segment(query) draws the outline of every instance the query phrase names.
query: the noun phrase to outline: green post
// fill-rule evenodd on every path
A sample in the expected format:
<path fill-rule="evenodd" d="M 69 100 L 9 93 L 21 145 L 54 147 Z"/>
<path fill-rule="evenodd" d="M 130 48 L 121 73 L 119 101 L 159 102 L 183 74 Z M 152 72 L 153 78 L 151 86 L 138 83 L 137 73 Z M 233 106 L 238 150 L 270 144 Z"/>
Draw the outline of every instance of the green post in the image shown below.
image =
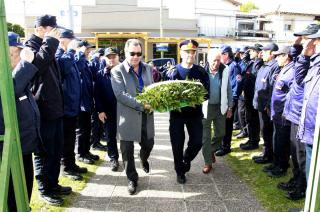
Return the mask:
<path fill-rule="evenodd" d="M 320 144 L 319 146 L 320 138 L 320 103 L 319 98 L 318 102 L 317 115 L 316 120 L 316 124 L 314 138 L 312 154 L 310 166 L 309 177 L 309 179 L 307 179 L 308 183 L 306 197 L 305 201 L 304 212 L 316 212 L 320 211 L 320 160 L 319 162 L 320 156 Z"/>
<path fill-rule="evenodd" d="M 0 86 L 1 102 L 3 110 L 5 129 L 5 134 L 0 136 L 0 142 L 4 142 L 2 156 L 0 174 L 0 212 L 4 212 L 8 211 L 7 201 L 8 195 L 8 188 L 10 173 L 11 173 L 13 181 L 17 210 L 21 212 L 29 211 L 29 207 L 28 200 L 22 157 L 16 109 L 12 76 L 9 57 L 7 26 L 5 13 L 4 0 L 0 0 Z"/>

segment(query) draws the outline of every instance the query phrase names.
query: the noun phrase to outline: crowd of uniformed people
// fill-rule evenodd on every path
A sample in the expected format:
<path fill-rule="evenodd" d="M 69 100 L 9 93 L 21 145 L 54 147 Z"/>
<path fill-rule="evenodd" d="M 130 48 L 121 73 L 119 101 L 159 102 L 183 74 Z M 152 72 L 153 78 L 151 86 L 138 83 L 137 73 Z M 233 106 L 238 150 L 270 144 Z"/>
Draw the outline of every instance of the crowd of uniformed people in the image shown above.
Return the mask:
<path fill-rule="evenodd" d="M 143 87 L 161 80 L 199 80 L 208 92 L 204 103 L 195 107 L 185 107 L 178 111 L 170 111 L 169 131 L 178 183 L 184 184 L 192 161 L 202 148 L 204 162 L 203 173 L 207 174 L 214 168 L 215 156 L 223 156 L 231 152 L 232 132 L 238 126 L 241 130 L 236 138 L 249 138 L 245 143 L 239 144 L 242 150 L 259 149 L 260 133 L 263 139 L 263 153 L 251 159 L 257 164 L 268 164 L 261 169 L 271 177 L 280 177 L 286 175 L 290 162 L 292 166 L 292 178 L 287 182 L 279 183 L 278 188 L 288 191 L 287 198 L 294 200 L 304 198 L 306 190 L 311 157 L 320 84 L 319 78 L 320 64 L 319 48 L 320 44 L 320 36 L 319 25 L 314 24 L 307 27 L 304 31 L 295 33 L 296 39 L 291 45 L 279 46 L 274 43 L 263 45 L 257 44 L 236 49 L 228 45 L 210 49 L 208 53 L 207 64 L 195 65 L 196 53 L 199 44 L 194 40 L 185 40 L 179 44 L 182 62 L 175 66 L 168 64 L 166 69 L 161 74 L 155 66 L 142 63 L 142 45 L 138 39 L 129 39 L 124 46 L 125 59 L 119 62 L 119 50 L 112 47 L 95 50 L 95 47 L 86 41 L 77 39 L 72 30 L 61 28 L 57 25 L 55 16 L 45 15 L 36 18 L 35 33 L 22 45 L 19 41 L 19 36 L 12 32 L 8 33 L 11 59 L 25 174 L 29 200 L 32 192 L 34 176 L 37 182 L 41 199 L 52 205 L 63 205 L 63 196 L 72 193 L 72 187 L 59 185 L 59 174 L 75 180 L 82 180 L 82 174 L 87 172 L 86 168 L 77 165 L 76 160 L 92 165 L 100 157 L 91 153 L 90 149 L 106 150 L 110 161 L 112 171 L 118 171 L 120 166 L 117 140 L 119 140 L 124 168 L 127 176 L 129 194 L 134 194 L 138 185 L 138 174 L 135 167 L 134 156 L 134 141 L 139 142 L 141 149 L 139 155 L 141 166 L 147 174 L 150 170 L 148 159 L 154 144 L 154 119 L 152 106 L 137 101 L 135 97 L 143 91 Z M 10 179 L 8 204 L 10 211 L 16 211 L 12 182 Z M 185 126 L 188 132 L 189 138 L 185 149 Z M 1 118 L 0 133 L 4 134 L 3 116 Z M 100 143 L 102 136 L 107 140 L 107 146 Z"/>

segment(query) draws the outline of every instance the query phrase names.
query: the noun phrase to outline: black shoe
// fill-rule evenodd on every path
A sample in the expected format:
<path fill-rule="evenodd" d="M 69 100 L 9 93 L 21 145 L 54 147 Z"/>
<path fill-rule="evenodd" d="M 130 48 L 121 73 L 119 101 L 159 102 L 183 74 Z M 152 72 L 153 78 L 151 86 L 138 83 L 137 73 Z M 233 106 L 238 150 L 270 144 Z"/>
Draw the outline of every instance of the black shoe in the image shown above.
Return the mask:
<path fill-rule="evenodd" d="M 238 146 L 241 148 L 242 146 L 250 144 L 251 142 L 252 141 L 248 140 L 244 143 L 242 143 Z"/>
<path fill-rule="evenodd" d="M 190 171 L 191 166 L 191 162 L 183 162 L 184 165 L 184 169 L 185 173 Z"/>
<path fill-rule="evenodd" d="M 82 162 L 86 164 L 94 164 L 94 160 L 90 157 L 87 155 L 82 156 L 84 155 L 77 155 L 76 157 L 77 161 Z"/>
<path fill-rule="evenodd" d="M 40 199 L 41 199 L 47 203 L 51 205 L 58 206 L 59 206 L 63 205 L 64 201 L 62 198 L 54 194 L 40 194 Z"/>
<path fill-rule="evenodd" d="M 295 189 L 297 190 L 289 191 L 286 196 L 286 197 L 291 200 L 299 200 L 305 198 L 305 191 L 299 190 L 301 189 Z"/>
<path fill-rule="evenodd" d="M 236 137 L 238 139 L 240 139 L 248 137 L 248 134 L 244 132 L 239 133 Z"/>
<path fill-rule="evenodd" d="M 72 190 L 72 188 L 68 186 L 64 186 L 58 185 L 52 189 L 52 192 L 57 195 L 67 195 L 71 194 Z"/>
<path fill-rule="evenodd" d="M 118 160 L 112 160 L 111 163 L 111 170 L 114 171 L 118 171 L 119 165 L 119 164 Z"/>
<path fill-rule="evenodd" d="M 240 128 L 240 126 L 236 124 L 233 124 L 233 130 L 239 130 Z"/>
<path fill-rule="evenodd" d="M 254 162 L 258 164 L 262 164 L 271 163 L 272 161 L 273 160 L 265 156 L 261 156 L 263 157 L 257 157 L 254 159 L 253 160 Z"/>
<path fill-rule="evenodd" d="M 231 149 L 220 149 L 216 151 L 215 154 L 217 156 L 223 156 L 230 153 L 231 151 Z"/>
<path fill-rule="evenodd" d="M 271 165 L 264 166 L 262 170 L 264 172 L 269 172 L 275 169 L 277 167 L 273 164 L 269 164 Z"/>
<path fill-rule="evenodd" d="M 180 184 L 185 184 L 186 182 L 186 178 L 184 174 L 182 175 L 177 175 L 177 182 Z"/>
<path fill-rule="evenodd" d="M 132 195 L 136 192 L 137 184 L 137 183 L 133 181 L 129 181 L 128 184 L 128 191 L 130 195 Z"/>
<path fill-rule="evenodd" d="M 278 178 L 286 175 L 287 171 L 287 169 L 279 168 L 281 167 L 277 167 L 272 170 L 268 172 L 268 175 L 271 177 Z"/>
<path fill-rule="evenodd" d="M 78 167 L 80 166 L 76 165 L 72 168 L 75 172 L 81 173 L 79 174 L 87 173 L 88 172 L 87 168 L 83 167 Z"/>
<path fill-rule="evenodd" d="M 259 158 L 266 157 L 266 155 L 262 154 L 255 156 L 252 157 L 252 160 L 255 160 Z"/>
<path fill-rule="evenodd" d="M 68 177 L 69 178 L 73 180 L 81 180 L 84 178 L 80 175 L 81 174 L 72 170 L 63 170 L 62 172 L 62 176 Z"/>
<path fill-rule="evenodd" d="M 150 169 L 149 162 L 148 161 L 144 161 L 140 160 L 142 168 L 146 173 L 149 173 Z"/>
<path fill-rule="evenodd" d="M 296 180 L 295 182 L 294 178 L 292 178 L 287 182 L 280 182 L 277 186 L 277 188 L 287 191 L 291 191 L 295 190 L 295 189 L 297 185 Z"/>
<path fill-rule="evenodd" d="M 251 143 L 240 145 L 240 148 L 244 150 L 252 150 L 260 148 L 259 147 L 259 145 L 258 144 L 254 144 L 250 142 Z"/>
<path fill-rule="evenodd" d="M 85 155 L 87 156 L 85 157 L 90 158 L 95 161 L 97 161 L 101 158 L 97 155 L 93 154 L 90 152 Z"/>
<path fill-rule="evenodd" d="M 93 147 L 90 147 L 94 150 L 105 151 L 107 151 L 107 146 L 100 143 L 100 142 L 98 143 L 91 146 Z"/>

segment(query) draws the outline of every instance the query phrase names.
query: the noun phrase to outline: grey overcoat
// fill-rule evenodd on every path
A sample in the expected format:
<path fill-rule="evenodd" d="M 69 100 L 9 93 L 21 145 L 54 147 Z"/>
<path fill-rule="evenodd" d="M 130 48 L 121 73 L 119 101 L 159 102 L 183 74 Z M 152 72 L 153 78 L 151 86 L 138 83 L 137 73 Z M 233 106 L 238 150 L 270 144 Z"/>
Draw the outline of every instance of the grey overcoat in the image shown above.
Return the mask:
<path fill-rule="evenodd" d="M 138 79 L 136 75 L 133 70 L 130 70 L 130 66 L 126 60 L 120 64 L 115 67 L 111 70 L 111 76 L 112 87 L 117 100 L 117 139 L 127 141 L 136 141 L 140 142 L 141 140 L 142 114 L 144 113 L 144 109 L 143 104 L 137 102 L 136 97 L 138 93 L 139 85 Z M 151 67 L 143 62 L 142 65 L 142 76 L 145 87 L 153 83 L 152 72 Z M 147 126 L 147 140 L 154 138 L 154 117 L 152 112 L 151 114 L 147 114 L 147 122 L 145 126 Z"/>

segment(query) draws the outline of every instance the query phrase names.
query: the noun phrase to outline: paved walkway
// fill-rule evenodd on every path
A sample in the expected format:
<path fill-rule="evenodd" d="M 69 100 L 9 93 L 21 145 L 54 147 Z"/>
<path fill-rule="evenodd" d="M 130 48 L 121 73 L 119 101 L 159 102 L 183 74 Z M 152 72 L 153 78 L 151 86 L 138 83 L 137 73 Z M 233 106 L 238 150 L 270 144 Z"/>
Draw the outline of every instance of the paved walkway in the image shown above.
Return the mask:
<path fill-rule="evenodd" d="M 127 191 L 127 180 L 124 172 L 111 172 L 109 162 L 105 162 L 98 168 L 96 173 L 90 180 L 85 188 L 67 211 L 73 212 L 86 211 L 148 211 L 162 211 L 166 212 L 175 211 L 235 211 L 237 212 L 242 211 L 246 212 L 251 211 L 265 211 L 260 205 L 244 183 L 243 184 L 224 162 L 220 157 L 215 164 L 213 172 L 206 175 L 202 173 L 202 169 L 203 161 L 201 152 L 198 156 L 192 163 L 191 171 L 186 174 L 187 182 L 185 185 L 181 185 L 176 182 L 176 176 L 173 167 L 173 160 L 171 146 L 169 141 L 168 126 L 168 114 L 155 114 L 155 120 L 156 132 L 155 145 L 150 158 L 151 171 L 148 175 L 142 171 L 137 155 L 139 145 L 135 146 L 135 152 L 136 165 L 139 175 L 139 185 L 136 195 L 130 196 Z"/>

